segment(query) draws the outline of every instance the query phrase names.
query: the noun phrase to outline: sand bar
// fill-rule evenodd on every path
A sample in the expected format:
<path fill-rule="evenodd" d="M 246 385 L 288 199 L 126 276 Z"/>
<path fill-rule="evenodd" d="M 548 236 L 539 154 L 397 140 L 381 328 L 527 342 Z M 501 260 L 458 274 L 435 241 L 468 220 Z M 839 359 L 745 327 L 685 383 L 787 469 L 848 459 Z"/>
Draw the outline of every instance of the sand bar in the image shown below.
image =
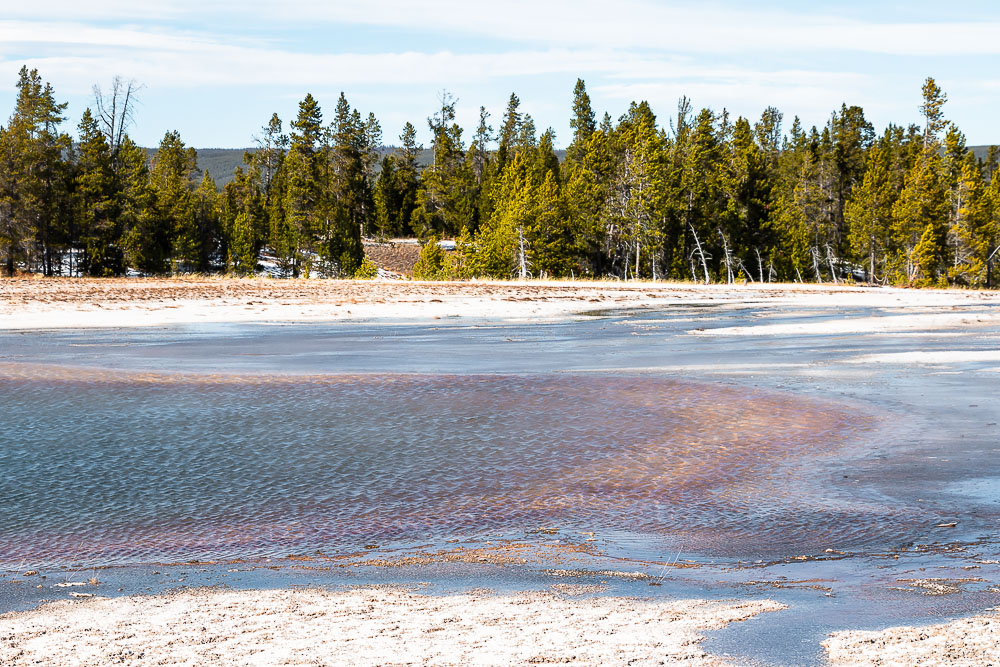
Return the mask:
<path fill-rule="evenodd" d="M 666 663 L 705 666 L 728 664 L 720 658 L 706 654 L 699 645 L 702 632 L 785 607 L 771 600 L 710 602 L 695 600 L 648 601 L 618 597 L 578 597 L 570 586 L 547 592 L 500 595 L 479 591 L 449 596 L 429 596 L 389 586 L 334 592 L 318 590 L 274 590 L 237 592 L 214 589 L 184 591 L 157 597 L 143 596 L 113 599 L 89 598 L 52 603 L 30 612 L 0 616 L 0 663 L 11 667 L 40 664 L 93 666 L 122 663 L 136 665 L 374 665 L 378 664 L 451 665 L 565 664 L 570 665 L 649 665 Z"/>
<path fill-rule="evenodd" d="M 972 666 L 1000 664 L 1000 614 L 995 612 L 936 625 L 918 627 L 895 627 L 880 631 L 847 631 L 835 633 L 823 643 L 832 664 L 843 667 L 906 666 L 938 666 L 951 665 Z"/>

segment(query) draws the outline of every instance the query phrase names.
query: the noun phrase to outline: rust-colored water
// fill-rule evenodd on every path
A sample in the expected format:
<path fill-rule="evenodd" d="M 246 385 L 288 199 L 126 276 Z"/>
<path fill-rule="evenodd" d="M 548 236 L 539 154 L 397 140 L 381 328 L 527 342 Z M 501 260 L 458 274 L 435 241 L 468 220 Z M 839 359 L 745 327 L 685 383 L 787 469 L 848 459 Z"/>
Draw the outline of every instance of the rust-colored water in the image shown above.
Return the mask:
<path fill-rule="evenodd" d="M 910 519 L 825 486 L 825 461 L 868 426 L 868 419 L 837 404 L 718 384 L 698 384 L 653 377 L 600 375 L 377 375 L 290 377 L 135 374 L 11 364 L 0 382 L 0 447 L 1 564 L 112 564 L 170 560 L 272 556 L 353 548 L 374 541 L 448 538 L 497 531 L 513 534 L 551 526 L 644 534 L 673 540 L 687 551 L 724 554 L 809 552 L 827 546 L 846 547 L 910 529 Z"/>

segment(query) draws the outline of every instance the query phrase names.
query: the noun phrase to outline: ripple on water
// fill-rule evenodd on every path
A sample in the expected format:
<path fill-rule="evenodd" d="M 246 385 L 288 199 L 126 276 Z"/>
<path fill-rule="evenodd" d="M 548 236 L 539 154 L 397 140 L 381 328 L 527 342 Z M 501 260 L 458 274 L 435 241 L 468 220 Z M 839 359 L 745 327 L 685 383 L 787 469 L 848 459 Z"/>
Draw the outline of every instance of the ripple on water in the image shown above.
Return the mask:
<path fill-rule="evenodd" d="M 309 550 L 334 550 L 376 540 L 436 538 L 487 530 L 525 530 L 559 524 L 670 536 L 691 551 L 735 555 L 749 551 L 808 551 L 810 547 L 842 546 L 909 530 L 912 520 L 880 505 L 819 490 L 815 462 L 835 452 L 868 422 L 839 405 L 722 385 L 689 383 L 660 378 L 587 375 L 489 376 L 376 375 L 307 377 L 148 375 L 9 365 L 0 386 L 4 417 L 0 422 L 0 498 L 4 507 L 0 563 L 128 563 L 165 560 L 276 556 Z"/>

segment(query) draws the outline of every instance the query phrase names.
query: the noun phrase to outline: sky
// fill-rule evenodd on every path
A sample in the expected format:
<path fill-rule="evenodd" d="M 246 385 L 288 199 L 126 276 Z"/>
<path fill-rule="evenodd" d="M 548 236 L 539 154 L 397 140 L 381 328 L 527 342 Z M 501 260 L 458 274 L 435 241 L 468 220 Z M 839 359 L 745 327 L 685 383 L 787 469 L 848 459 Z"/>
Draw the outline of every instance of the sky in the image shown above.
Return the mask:
<path fill-rule="evenodd" d="M 382 124 L 385 144 L 396 144 L 404 122 L 411 121 L 428 144 L 427 122 L 445 89 L 457 99 L 458 120 L 470 137 L 477 123 L 479 106 L 486 107 L 496 128 L 512 91 L 540 130 L 553 127 L 558 147 L 568 144 L 573 85 L 584 78 L 597 114 L 618 118 L 633 101 L 647 100 L 666 128 L 682 95 L 695 105 L 754 119 L 770 104 L 784 113 L 786 130 L 797 115 L 805 126 L 822 125 L 841 104 L 860 105 L 879 132 L 887 125 L 919 122 L 920 89 L 925 78 L 932 75 L 950 97 L 944 113 L 966 134 L 969 145 L 1000 143 L 997 111 L 1000 105 L 1000 4 L 993 1 L 828 2 L 719 0 L 712 2 L 637 0 L 365 0 L 220 1 L 36 0 L 0 11 L 0 124 L 13 110 L 18 69 L 27 64 L 53 85 L 58 100 L 69 102 L 64 130 L 74 135 L 83 109 L 93 105 L 93 85 L 109 87 L 116 74 L 142 85 L 131 135 L 141 145 L 157 145 L 166 131 L 177 130 L 188 145 L 202 147 L 250 147 L 274 111 L 288 124 L 306 92 L 315 96 L 329 119 L 341 90 L 364 115 L 372 111 Z"/>

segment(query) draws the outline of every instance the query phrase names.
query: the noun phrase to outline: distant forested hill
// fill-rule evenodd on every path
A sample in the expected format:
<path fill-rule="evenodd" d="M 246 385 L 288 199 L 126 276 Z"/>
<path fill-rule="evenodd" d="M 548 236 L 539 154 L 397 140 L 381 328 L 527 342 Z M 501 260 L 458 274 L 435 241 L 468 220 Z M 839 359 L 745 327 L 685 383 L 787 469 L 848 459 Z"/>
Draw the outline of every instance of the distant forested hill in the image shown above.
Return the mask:
<path fill-rule="evenodd" d="M 197 152 L 198 156 L 198 167 L 202 173 L 207 170 L 211 175 L 220 189 L 232 179 L 235 168 L 243 165 L 244 152 L 256 150 L 252 148 L 231 149 L 227 148 L 198 148 Z M 419 154 L 417 162 L 422 167 L 431 163 L 433 159 L 433 150 L 424 148 Z M 968 147 L 977 158 L 985 161 L 990 145 Z M 380 155 L 391 153 L 397 149 L 391 146 L 385 146 L 379 149 Z M 556 154 L 561 162 L 565 157 L 565 150 L 556 150 Z M 145 148 L 151 159 L 157 149 L 153 148 Z"/>
<path fill-rule="evenodd" d="M 243 158 L 246 151 L 254 151 L 253 148 L 197 148 L 198 166 L 202 173 L 207 170 L 211 175 L 220 189 L 231 180 L 236 166 L 243 166 Z M 433 152 L 429 149 L 424 149 L 418 154 L 417 163 L 422 167 L 431 163 L 433 159 Z M 391 146 L 385 146 L 379 149 L 380 156 L 391 153 L 397 149 Z M 156 154 L 157 148 L 145 148 L 151 159 Z M 555 153 L 562 160 L 565 156 L 565 151 L 560 150 Z M 982 147 L 984 157 L 986 147 Z"/>
<path fill-rule="evenodd" d="M 968 148 L 978 159 L 982 160 L 986 160 L 988 152 L 991 146 L 985 145 L 980 146 L 972 146 Z"/>
<path fill-rule="evenodd" d="M 220 188 L 232 180 L 235 168 L 244 164 L 243 158 L 246 151 L 254 152 L 255 148 L 196 148 L 198 159 L 198 167 L 201 172 L 208 171 Z M 425 166 L 433 160 L 433 152 L 429 149 L 423 149 L 418 156 L 418 164 Z M 390 153 L 396 149 L 392 147 L 383 147 L 379 150 L 380 156 Z M 145 148 L 151 159 L 157 152 L 157 148 Z"/>

